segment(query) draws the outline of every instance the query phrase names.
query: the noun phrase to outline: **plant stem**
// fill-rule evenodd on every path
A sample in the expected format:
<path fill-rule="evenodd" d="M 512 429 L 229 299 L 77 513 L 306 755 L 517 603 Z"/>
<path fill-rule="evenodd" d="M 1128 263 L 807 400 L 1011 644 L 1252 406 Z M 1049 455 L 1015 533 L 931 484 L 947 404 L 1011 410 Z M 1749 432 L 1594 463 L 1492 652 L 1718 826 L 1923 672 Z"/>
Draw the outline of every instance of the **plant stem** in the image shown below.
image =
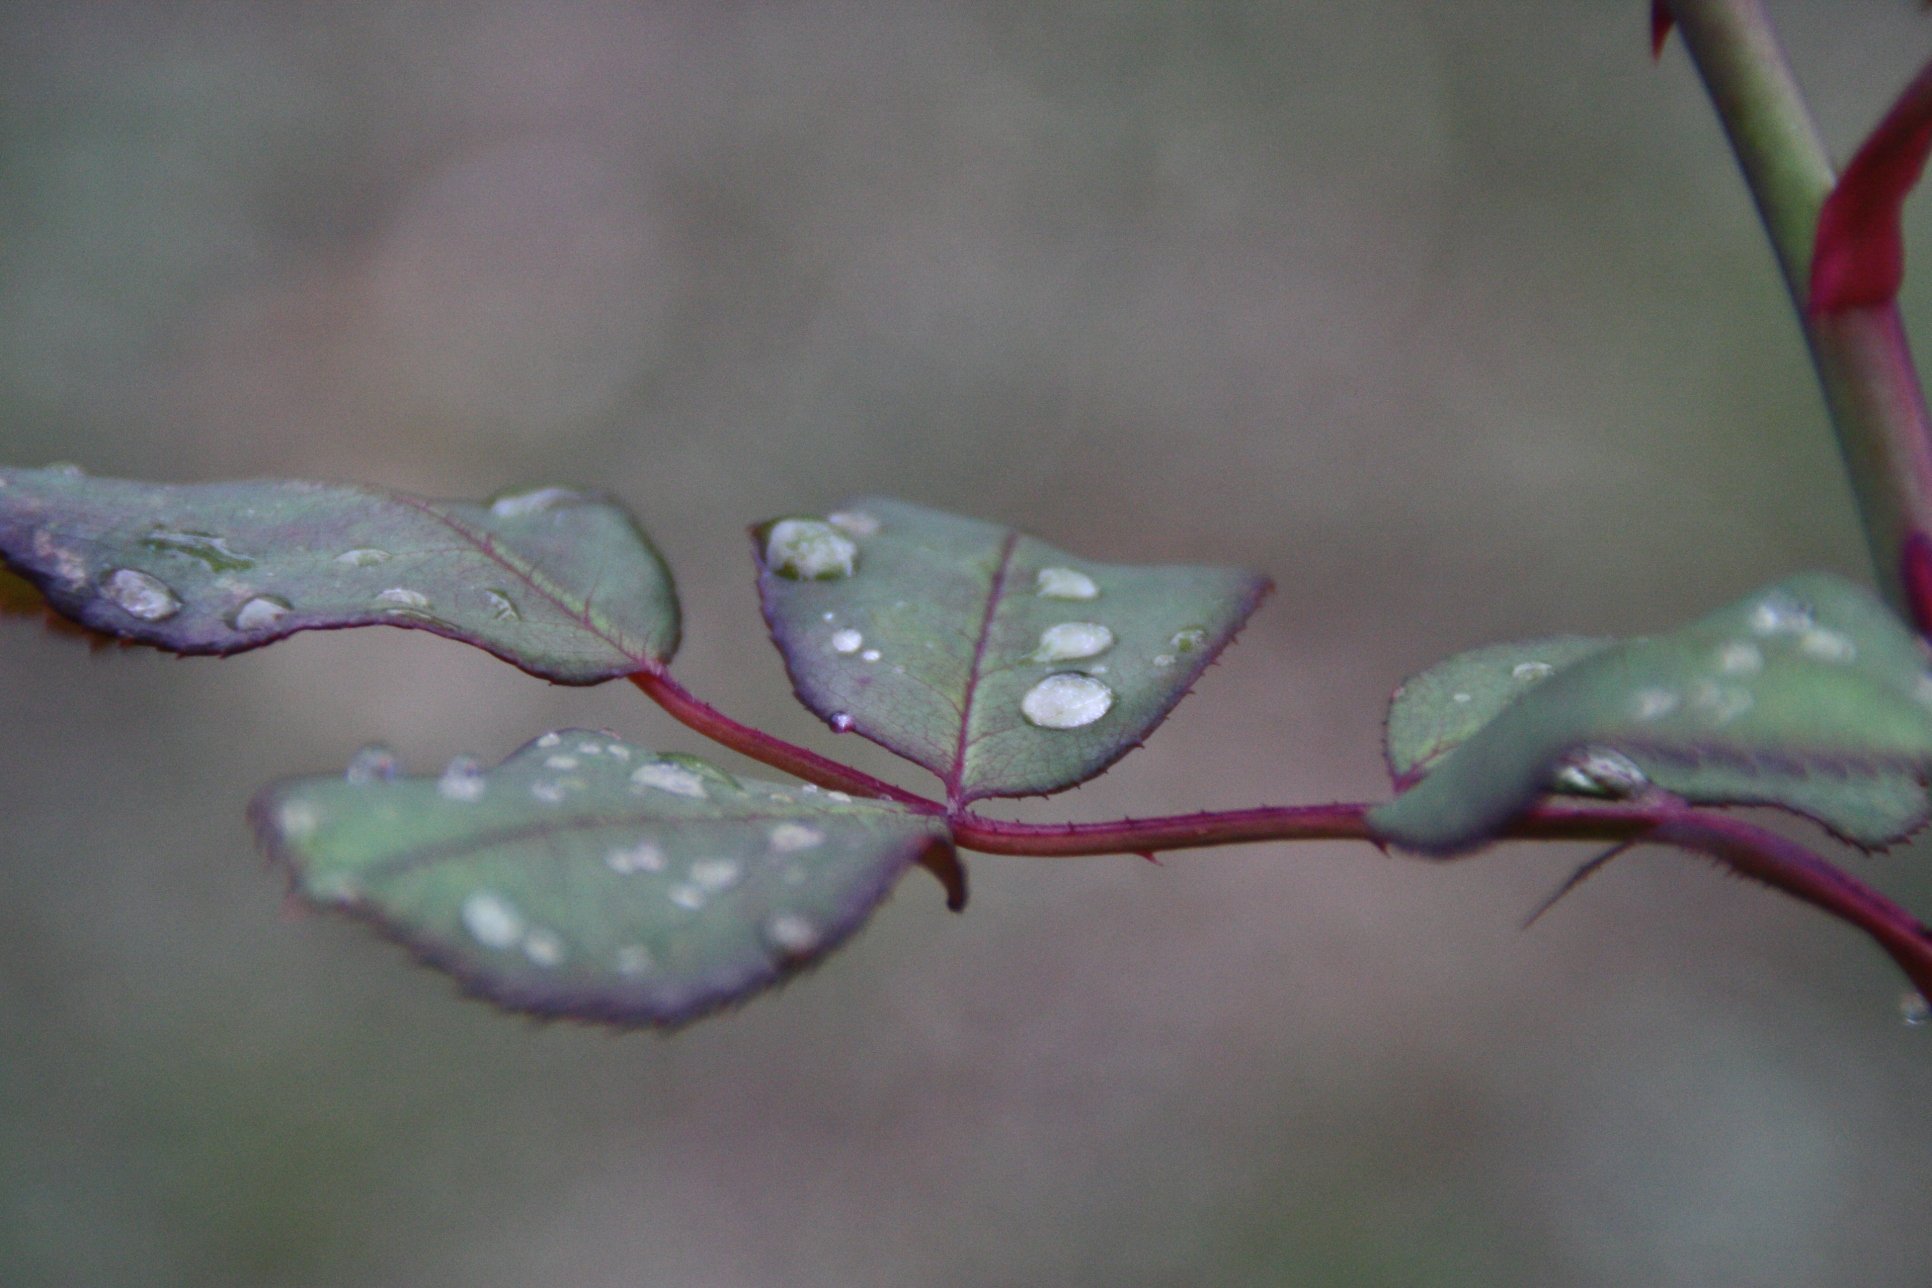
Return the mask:
<path fill-rule="evenodd" d="M 1904 564 L 1913 534 L 1932 534 L 1932 428 L 1897 306 L 1891 303 L 1824 314 L 1807 308 L 1811 262 L 1820 208 L 1834 185 L 1834 172 L 1769 19 L 1758 0 L 1668 0 L 1684 40 L 1733 148 L 1771 242 L 1804 331 L 1850 479 L 1881 588 L 1894 605 L 1926 626 L 1932 607 L 1916 602 Z"/>

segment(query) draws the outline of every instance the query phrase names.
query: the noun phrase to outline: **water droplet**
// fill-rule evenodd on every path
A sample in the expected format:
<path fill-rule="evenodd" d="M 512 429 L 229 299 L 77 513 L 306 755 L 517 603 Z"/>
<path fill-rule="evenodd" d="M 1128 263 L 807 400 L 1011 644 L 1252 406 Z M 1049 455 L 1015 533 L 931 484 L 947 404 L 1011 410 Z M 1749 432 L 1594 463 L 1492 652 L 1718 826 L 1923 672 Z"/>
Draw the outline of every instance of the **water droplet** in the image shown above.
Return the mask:
<path fill-rule="evenodd" d="M 1113 632 L 1104 625 L 1085 622 L 1067 622 L 1054 625 L 1042 632 L 1039 642 L 1032 656 L 1033 661 L 1046 663 L 1094 657 L 1108 650 L 1115 642 Z"/>
<path fill-rule="evenodd" d="M 367 785 L 378 782 L 386 782 L 395 778 L 399 771 L 399 761 L 392 749 L 382 743 L 372 743 L 364 746 L 354 753 L 347 765 L 344 777 L 347 782 L 354 785 Z"/>
<path fill-rule="evenodd" d="M 521 621 L 521 615 L 515 604 L 507 594 L 498 589 L 486 589 L 483 594 L 492 618 L 498 621 Z"/>
<path fill-rule="evenodd" d="M 153 622 L 164 620 L 176 614 L 181 609 L 181 602 L 165 584 L 148 574 L 133 569 L 117 569 L 109 574 L 100 585 L 103 596 L 130 615 L 144 621 Z"/>
<path fill-rule="evenodd" d="M 858 651 L 863 643 L 863 636 L 859 631 L 848 628 L 835 631 L 831 637 L 831 648 L 835 653 L 848 655 Z"/>
<path fill-rule="evenodd" d="M 858 552 L 857 547 L 851 539 L 824 521 L 815 519 L 785 519 L 773 524 L 766 535 L 765 562 L 770 571 L 792 580 L 833 580 L 851 576 L 855 572 Z"/>
<path fill-rule="evenodd" d="M 1691 698 L 1692 705 L 1709 714 L 1714 722 L 1720 724 L 1730 723 L 1750 710 L 1755 703 L 1751 693 L 1739 686 L 1722 684 L 1711 681 L 1701 681 L 1692 689 Z"/>
<path fill-rule="evenodd" d="M 205 564 L 211 571 L 219 573 L 245 570 L 254 566 L 253 560 L 234 551 L 222 537 L 206 532 L 156 527 L 142 539 L 142 545 L 148 549 L 188 556 Z"/>
<path fill-rule="evenodd" d="M 590 741 L 584 741 L 577 744 L 577 752 L 583 756 L 592 758 L 601 756 L 604 751 L 603 746 L 596 742 Z"/>
<path fill-rule="evenodd" d="M 275 596 L 256 596 L 246 601 L 232 617 L 231 624 L 237 631 L 250 632 L 272 629 L 291 611 L 291 606 L 285 601 Z"/>
<path fill-rule="evenodd" d="M 629 847 L 615 847 L 608 851 L 605 857 L 606 864 L 613 872 L 624 875 L 646 872 L 660 872 L 664 870 L 666 859 L 660 847 L 649 841 L 641 841 Z"/>
<path fill-rule="evenodd" d="M 1452 701 L 1458 704 L 1468 704 L 1473 702 L 1473 695 L 1468 692 L 1459 691 L 1452 694 Z"/>
<path fill-rule="evenodd" d="M 1757 603 L 1752 609 L 1749 617 L 1750 629 L 1760 636 L 1796 633 L 1810 629 L 1816 623 L 1811 608 L 1783 592 L 1774 592 Z"/>
<path fill-rule="evenodd" d="M 1090 725 L 1104 716 L 1114 703 L 1114 693 L 1103 683 L 1080 673 L 1064 672 L 1048 676 L 1033 686 L 1021 700 L 1022 715 L 1035 726 L 1052 729 L 1072 729 Z"/>
<path fill-rule="evenodd" d="M 653 969 L 654 963 L 653 957 L 647 948 L 641 945 L 626 945 L 619 948 L 615 956 L 616 967 L 620 974 L 631 976 L 637 976 L 649 973 Z"/>
<path fill-rule="evenodd" d="M 1763 655 L 1758 647 L 1748 641 L 1734 640 L 1726 643 L 1719 648 L 1716 659 L 1719 672 L 1730 675 L 1749 675 L 1758 673 L 1763 667 Z"/>
<path fill-rule="evenodd" d="M 535 740 L 535 745 L 540 748 L 551 748 L 560 745 L 562 741 L 561 734 L 553 731 L 542 735 Z"/>
<path fill-rule="evenodd" d="M 1850 638 L 1838 632 L 1815 628 L 1803 632 L 1798 639 L 1798 648 L 1804 653 L 1827 663 L 1842 664 L 1855 660 L 1857 653 L 1856 645 Z"/>
<path fill-rule="evenodd" d="M 1046 598 L 1069 600 L 1092 600 L 1100 593 L 1095 583 L 1088 575 L 1068 567 L 1047 567 L 1039 570 L 1036 576 L 1035 595 Z"/>
<path fill-rule="evenodd" d="M 877 534 L 881 527 L 880 521 L 874 516 L 862 511 L 843 511 L 831 513 L 827 517 L 827 522 L 853 536 L 860 537 L 869 537 Z"/>
<path fill-rule="evenodd" d="M 1923 994 L 1916 992 L 1909 992 L 1902 994 L 1899 1003 L 1899 1013 L 1904 1024 L 1911 1027 L 1921 1027 L 1932 1021 L 1932 1006 Z"/>
<path fill-rule="evenodd" d="M 1621 753 L 1601 748 L 1585 748 L 1567 758 L 1554 775 L 1554 785 L 1560 789 L 1585 794 L 1623 798 L 1636 795 L 1649 785 L 1649 780 L 1640 767 Z"/>
<path fill-rule="evenodd" d="M 728 888 L 739 880 L 742 870 L 738 861 L 715 859 L 695 861 L 691 864 L 688 873 L 691 882 L 707 892 L 717 892 Z"/>
<path fill-rule="evenodd" d="M 1183 656 L 1201 647 L 1207 639 L 1207 632 L 1204 627 L 1190 626 L 1179 631 L 1170 639 L 1170 647 Z"/>
<path fill-rule="evenodd" d="M 48 529 L 37 529 L 32 536 L 33 557 L 45 567 L 49 574 L 70 589 L 83 585 L 87 579 L 86 562 L 77 552 L 60 544 Z"/>
<path fill-rule="evenodd" d="M 290 800 L 282 804 L 277 813 L 277 827 L 289 840 L 300 841 L 313 835 L 320 825 L 320 812 L 311 802 L 300 800 Z"/>
<path fill-rule="evenodd" d="M 461 906 L 461 916 L 466 929 L 483 946 L 495 949 L 510 948 L 522 938 L 524 925 L 523 919 L 514 906 L 501 896 L 485 889 L 468 895 Z"/>
<path fill-rule="evenodd" d="M 847 804 L 853 802 L 853 797 L 845 792 L 834 790 L 825 793 L 828 799 L 836 803 Z"/>
<path fill-rule="evenodd" d="M 1521 682 L 1530 682 L 1539 681 L 1548 677 L 1554 673 L 1555 669 L 1551 664 L 1541 661 L 1526 661 L 1516 664 L 1512 669 L 1512 677 Z"/>
<path fill-rule="evenodd" d="M 391 556 L 389 552 L 375 548 L 356 548 L 344 552 L 335 556 L 334 562 L 352 567 L 363 567 L 376 565 L 387 561 Z"/>
<path fill-rule="evenodd" d="M 867 648 L 860 655 L 862 660 L 869 663 L 879 661 L 882 656 L 880 650 L 873 648 Z"/>
<path fill-rule="evenodd" d="M 547 757 L 544 763 L 547 768 L 558 770 L 568 770 L 576 768 L 580 763 L 577 757 L 563 754 L 558 754 Z"/>
<path fill-rule="evenodd" d="M 480 762 L 474 756 L 456 756 L 448 763 L 437 782 L 437 792 L 443 799 L 459 802 L 473 802 L 480 799 L 486 791 L 486 782 Z"/>
<path fill-rule="evenodd" d="M 821 614 L 822 620 L 828 623 L 835 621 L 837 616 L 835 612 L 830 610 L 826 610 Z"/>
<path fill-rule="evenodd" d="M 1631 708 L 1633 717 L 1640 721 L 1653 721 L 1664 717 L 1676 710 L 1679 704 L 1679 696 L 1666 688 L 1647 687 L 1637 691 L 1632 697 Z"/>
<path fill-rule="evenodd" d="M 45 473 L 68 479 L 78 479 L 86 477 L 85 472 L 80 465 L 70 462 L 62 461 L 49 464 L 43 468 Z"/>
<path fill-rule="evenodd" d="M 782 853 L 799 851 L 816 847 L 824 841 L 824 833 L 818 829 L 800 824 L 787 822 L 773 826 L 768 834 L 769 845 L 772 851 Z"/>
<path fill-rule="evenodd" d="M 672 903 L 689 911 L 697 911 L 703 908 L 708 900 L 708 895 L 704 890 L 693 884 L 681 883 L 673 886 L 666 895 Z"/>
<path fill-rule="evenodd" d="M 848 732 L 855 727 L 855 719 L 847 712 L 834 712 L 829 718 L 828 724 L 836 732 L 843 733 Z"/>
<path fill-rule="evenodd" d="M 379 602 L 402 608 L 419 611 L 428 609 L 430 601 L 422 594 L 411 589 L 396 587 L 383 590 L 376 597 Z"/>
<path fill-rule="evenodd" d="M 560 964 L 564 955 L 564 946 L 560 938 L 551 931 L 540 928 L 531 928 L 523 938 L 523 951 L 530 962 L 543 967 L 554 967 Z"/>
<path fill-rule="evenodd" d="M 815 925 L 797 913 L 776 913 L 764 920 L 761 929 L 766 940 L 773 948 L 788 957 L 805 957 L 815 952 L 820 946 L 821 936 Z"/>
<path fill-rule="evenodd" d="M 619 760 L 628 761 L 632 754 L 630 747 L 624 744 L 614 742 L 606 745 L 606 753 Z"/>
<path fill-rule="evenodd" d="M 1155 654 L 1151 661 L 1153 666 L 1160 669 L 1170 668 L 1176 664 L 1177 659 L 1173 654 Z"/>
<path fill-rule="evenodd" d="M 531 793 L 534 798 L 546 804 L 560 804 L 567 796 L 568 790 L 565 784 L 558 780 L 540 780 L 531 786 Z"/>
<path fill-rule="evenodd" d="M 630 774 L 631 781 L 640 786 L 657 789 L 676 795 L 698 799 L 706 799 L 707 793 L 704 782 L 698 774 L 683 766 L 660 760 L 643 764 Z"/>
<path fill-rule="evenodd" d="M 540 513 L 561 507 L 581 504 L 591 499 L 581 492 L 563 486 L 543 486 L 501 493 L 491 500 L 489 509 L 492 515 L 499 518 L 518 518 Z"/>

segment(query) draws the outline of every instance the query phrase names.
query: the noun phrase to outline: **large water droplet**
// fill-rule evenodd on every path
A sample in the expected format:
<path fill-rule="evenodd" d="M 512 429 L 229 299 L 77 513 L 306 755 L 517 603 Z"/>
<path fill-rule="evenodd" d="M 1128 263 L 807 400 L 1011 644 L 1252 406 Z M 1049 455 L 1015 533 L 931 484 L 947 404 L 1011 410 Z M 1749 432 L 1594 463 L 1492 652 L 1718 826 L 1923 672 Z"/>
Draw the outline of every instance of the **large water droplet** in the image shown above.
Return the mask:
<path fill-rule="evenodd" d="M 514 602 L 505 592 L 495 589 L 486 589 L 483 594 L 492 618 L 498 621 L 521 621 L 521 615 Z"/>
<path fill-rule="evenodd" d="M 1567 758 L 1552 777 L 1554 785 L 1563 790 L 1590 795 L 1622 798 L 1634 796 L 1649 785 L 1648 777 L 1636 763 L 1620 753 L 1602 748 L 1585 748 Z"/>
<path fill-rule="evenodd" d="M 634 845 L 614 847 L 605 854 L 606 865 L 614 872 L 623 875 L 662 872 L 667 862 L 660 847 L 649 841 L 640 841 Z"/>
<path fill-rule="evenodd" d="M 1052 729 L 1072 729 L 1090 725 L 1104 716 L 1113 704 L 1114 694 L 1104 683 L 1083 674 L 1064 672 L 1048 676 L 1033 686 L 1021 699 L 1021 710 L 1025 719 L 1036 726 Z"/>
<path fill-rule="evenodd" d="M 761 925 L 761 931 L 768 944 L 782 955 L 795 958 L 810 956 L 820 947 L 822 937 L 816 926 L 805 918 L 795 913 L 785 912 L 768 916 Z"/>
<path fill-rule="evenodd" d="M 1104 625 L 1086 622 L 1067 622 L 1054 625 L 1042 632 L 1038 645 L 1032 656 L 1032 661 L 1048 663 L 1094 657 L 1108 650 L 1115 643 L 1112 631 Z"/>
<path fill-rule="evenodd" d="M 151 622 L 164 620 L 176 614 L 181 608 L 181 602 L 163 582 L 146 573 L 130 569 L 116 569 L 101 582 L 101 591 L 104 597 L 128 614 L 141 620 Z"/>
<path fill-rule="evenodd" d="M 488 948 L 503 949 L 513 946 L 523 937 L 524 919 L 507 899 L 489 890 L 479 890 L 466 897 L 461 908 L 461 915 L 465 928 L 479 943 Z"/>
<path fill-rule="evenodd" d="M 1515 664 L 1512 669 L 1512 678 L 1520 682 L 1533 682 L 1548 678 L 1556 670 L 1552 664 L 1542 661 L 1526 661 Z"/>
<path fill-rule="evenodd" d="M 363 567 L 376 565 L 387 561 L 391 556 L 389 552 L 374 548 L 355 548 L 336 555 L 333 562 L 352 567 Z"/>
<path fill-rule="evenodd" d="M 1065 567 L 1047 567 L 1039 570 L 1036 576 L 1036 593 L 1039 597 L 1068 600 L 1091 600 L 1098 596 L 1099 590 L 1092 578 L 1074 569 Z"/>
<path fill-rule="evenodd" d="M 832 580 L 851 576 L 855 572 L 858 553 L 856 544 L 847 536 L 822 520 L 797 518 L 780 520 L 772 525 L 766 534 L 765 563 L 772 572 L 792 580 Z"/>
<path fill-rule="evenodd" d="M 694 770 L 669 762 L 660 760 L 644 763 L 629 775 L 632 782 L 641 786 L 660 790 L 676 795 L 698 799 L 707 798 L 704 780 Z"/>
<path fill-rule="evenodd" d="M 291 612 L 291 605 L 286 601 L 274 596 L 258 596 L 249 599 L 236 611 L 231 620 L 231 624 L 237 631 L 250 632 L 273 629 Z"/>
<path fill-rule="evenodd" d="M 443 799 L 459 802 L 475 802 L 485 794 L 487 786 L 481 764 L 475 757 L 465 755 L 452 758 L 438 779 L 437 792 Z"/>
<path fill-rule="evenodd" d="M 407 588 L 395 587 L 380 591 L 376 597 L 379 602 L 399 608 L 419 611 L 428 609 L 430 605 L 428 598 L 419 592 Z"/>
<path fill-rule="evenodd" d="M 860 537 L 869 537 L 877 534 L 881 527 L 880 521 L 873 515 L 862 511 L 843 511 L 831 513 L 827 517 L 827 522 L 853 536 Z"/>
<path fill-rule="evenodd" d="M 211 571 L 219 573 L 245 570 L 254 566 L 253 560 L 234 551 L 224 538 L 207 532 L 156 527 L 142 539 L 143 546 L 153 550 L 185 555 L 204 563 Z"/>
<path fill-rule="evenodd" d="M 824 841 L 824 833 L 818 829 L 801 824 L 788 822 L 774 825 L 768 833 L 769 845 L 772 851 L 780 853 L 794 852 L 817 847 Z"/>
<path fill-rule="evenodd" d="M 847 655 L 857 652 L 863 644 L 863 635 L 857 630 L 846 628 L 834 632 L 830 638 L 830 645 L 834 652 L 843 655 Z"/>
<path fill-rule="evenodd" d="M 357 750 L 348 762 L 344 777 L 347 782 L 354 785 L 365 785 L 392 780 L 397 776 L 400 767 L 398 759 L 392 748 L 380 743 L 370 743 Z"/>
<path fill-rule="evenodd" d="M 502 493 L 491 500 L 490 509 L 492 515 L 499 518 L 520 518 L 562 507 L 584 503 L 591 498 L 576 490 L 560 486 L 543 486 Z"/>

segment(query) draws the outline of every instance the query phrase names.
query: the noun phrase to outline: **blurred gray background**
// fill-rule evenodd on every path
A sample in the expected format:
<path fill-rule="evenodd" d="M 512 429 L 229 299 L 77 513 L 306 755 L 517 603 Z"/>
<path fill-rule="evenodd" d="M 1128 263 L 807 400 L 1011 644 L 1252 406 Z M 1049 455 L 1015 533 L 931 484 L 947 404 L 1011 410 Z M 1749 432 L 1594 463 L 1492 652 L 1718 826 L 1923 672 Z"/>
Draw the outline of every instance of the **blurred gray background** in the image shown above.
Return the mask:
<path fill-rule="evenodd" d="M 603 485 L 631 501 L 677 568 L 688 614 L 683 680 L 739 716 L 918 782 L 795 708 L 754 606 L 744 524 L 875 490 L 1015 524 L 1097 559 L 1241 563 L 1272 572 L 1279 593 L 1156 740 L 1085 790 L 1017 812 L 1040 820 L 1381 795 L 1380 708 L 1402 676 L 1466 645 L 1540 633 L 1661 629 L 1800 566 L 1864 573 L 1862 546 L 1794 327 L 1744 193 L 1680 48 L 1650 65 L 1641 0 L 1173 4 L 390 4 L 0 4 L 0 458 L 175 481 L 278 474 L 368 481 L 450 497 L 549 479 Z M 699 745 L 625 686 L 566 691 L 421 633 L 318 635 L 223 663 L 87 647 L 16 618 L 0 632 L 0 1280 L 10 1285 L 698 1285 L 1922 1285 L 1932 1250 L 1932 1031 L 1900 1024 L 1896 973 L 1848 929 L 1678 855 L 1625 858 L 1527 933 L 1517 923 L 1588 850 L 1518 847 L 1439 867 L 1339 844 L 1073 861 L 979 859 L 970 913 L 954 918 L 919 873 L 850 949 L 782 992 L 671 1038 L 527 1024 L 472 1002 L 352 924 L 289 915 L 240 818 L 263 779 L 339 765 L 362 740 L 387 739 L 422 769 L 464 750 L 494 758 L 553 724 L 605 725 L 667 750 Z M 1932 28 L 1903 0 L 1773 5 L 1840 157 L 1932 47 Z M 1919 910 L 1932 910 L 1922 853 L 1854 863 Z M 1922 270 L 1907 315 L 1932 323 Z"/>

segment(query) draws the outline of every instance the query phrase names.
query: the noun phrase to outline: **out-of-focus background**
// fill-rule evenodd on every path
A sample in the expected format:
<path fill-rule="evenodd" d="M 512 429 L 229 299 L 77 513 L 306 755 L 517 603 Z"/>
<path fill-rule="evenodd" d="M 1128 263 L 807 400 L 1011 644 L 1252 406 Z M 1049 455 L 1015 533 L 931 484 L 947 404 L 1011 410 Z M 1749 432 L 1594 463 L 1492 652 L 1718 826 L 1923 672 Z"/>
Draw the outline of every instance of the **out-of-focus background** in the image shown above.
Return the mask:
<path fill-rule="evenodd" d="M 754 606 L 744 525 L 877 490 L 1014 524 L 1096 559 L 1240 563 L 1271 571 L 1279 593 L 1154 742 L 1080 793 L 1018 809 L 1042 820 L 1380 795 L 1380 708 L 1402 676 L 1466 645 L 1544 633 L 1660 629 L 1801 566 L 1863 573 L 1863 550 L 1797 337 L 1740 183 L 1680 48 L 1650 64 L 1641 1 L 1121 4 L 320 4 L 0 5 L 0 458 L 170 481 L 272 475 L 367 481 L 452 497 L 548 479 L 603 485 L 631 501 L 678 570 L 689 619 L 681 677 L 730 711 L 892 775 L 893 764 L 795 708 Z M 1517 923 L 1586 852 L 1522 847 L 1437 866 L 1343 846 L 1257 847 L 1144 860 L 980 860 L 964 918 L 918 873 L 853 946 L 783 992 L 669 1038 L 529 1024 L 473 1003 L 352 924 L 289 916 L 240 819 L 264 778 L 337 766 L 365 739 L 389 740 L 419 769 L 574 722 L 685 751 L 697 742 L 625 687 L 566 691 L 424 634 L 316 635 L 223 663 L 85 646 L 12 619 L 0 627 L 0 1272 L 7 1285 L 699 1285 L 1922 1285 L 1932 1250 L 1932 1031 L 1903 1026 L 1891 967 L 1846 928 L 1672 854 L 1624 858 L 1527 933 Z M 1840 157 L 1932 46 L 1932 28 L 1903 0 L 1773 5 Z M 1920 910 L 1932 910 L 1924 853 L 1855 863 Z M 1923 272 L 1907 313 L 1932 322 Z"/>

